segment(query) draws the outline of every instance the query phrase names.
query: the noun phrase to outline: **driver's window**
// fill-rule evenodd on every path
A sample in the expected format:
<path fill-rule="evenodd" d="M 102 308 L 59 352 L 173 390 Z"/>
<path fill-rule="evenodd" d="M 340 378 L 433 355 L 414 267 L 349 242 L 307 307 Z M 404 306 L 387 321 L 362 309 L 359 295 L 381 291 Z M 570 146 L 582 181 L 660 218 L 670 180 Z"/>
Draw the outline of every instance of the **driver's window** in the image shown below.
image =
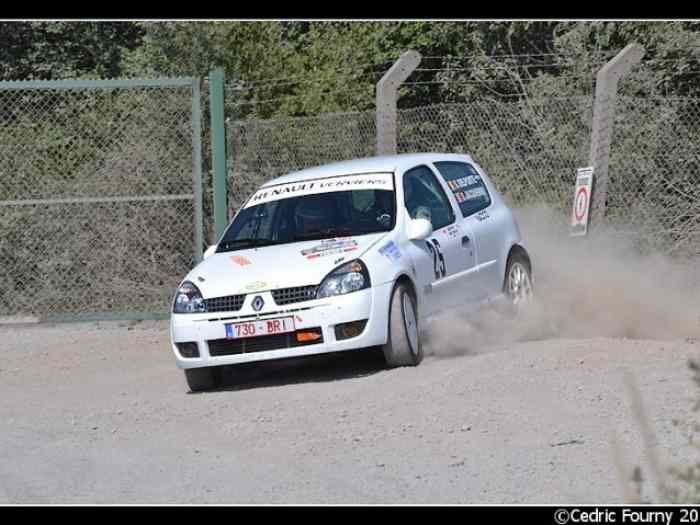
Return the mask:
<path fill-rule="evenodd" d="M 406 172 L 403 177 L 404 199 L 405 206 L 411 218 L 425 218 L 431 221 L 434 231 L 453 223 L 455 219 L 450 202 L 430 169 L 426 166 L 419 166 Z"/>

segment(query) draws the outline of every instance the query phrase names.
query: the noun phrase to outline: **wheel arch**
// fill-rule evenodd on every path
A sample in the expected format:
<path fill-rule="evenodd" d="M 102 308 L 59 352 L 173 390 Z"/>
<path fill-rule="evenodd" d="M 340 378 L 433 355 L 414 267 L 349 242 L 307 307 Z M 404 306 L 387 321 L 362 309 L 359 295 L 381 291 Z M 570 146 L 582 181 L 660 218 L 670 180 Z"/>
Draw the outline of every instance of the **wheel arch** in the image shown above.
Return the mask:
<path fill-rule="evenodd" d="M 515 242 L 511 247 L 508 254 L 507 261 L 510 261 L 513 256 L 518 255 L 523 256 L 528 265 L 530 271 L 532 271 L 532 265 L 531 260 L 529 254 L 525 248 L 521 245 Z"/>
<path fill-rule="evenodd" d="M 395 279 L 395 284 L 406 284 L 414 295 L 414 299 L 418 300 L 418 295 L 415 284 L 411 278 L 405 273 L 400 273 Z"/>
<path fill-rule="evenodd" d="M 505 281 L 506 273 L 511 259 L 515 256 L 521 256 L 524 260 L 527 265 L 531 280 L 534 284 L 534 279 L 531 259 L 527 250 L 521 244 L 515 243 L 510 247 L 506 261 L 504 272 L 504 283 Z"/>

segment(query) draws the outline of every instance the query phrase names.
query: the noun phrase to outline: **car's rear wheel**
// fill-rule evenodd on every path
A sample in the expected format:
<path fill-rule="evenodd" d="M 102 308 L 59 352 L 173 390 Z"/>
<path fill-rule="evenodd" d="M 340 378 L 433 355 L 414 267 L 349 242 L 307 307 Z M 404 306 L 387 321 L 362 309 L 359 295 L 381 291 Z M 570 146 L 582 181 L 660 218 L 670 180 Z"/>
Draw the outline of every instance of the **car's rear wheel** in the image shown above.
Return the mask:
<path fill-rule="evenodd" d="M 218 387 L 221 383 L 221 379 L 222 375 L 221 371 L 221 367 L 204 367 L 200 368 L 184 369 L 188 386 L 192 392 L 196 392 L 205 390 L 209 390 Z"/>
<path fill-rule="evenodd" d="M 510 308 L 512 314 L 517 314 L 529 304 L 533 297 L 533 287 L 531 273 L 531 265 L 528 257 L 520 251 L 515 251 L 509 258 L 506 269 L 503 288 L 504 293 L 509 300 Z"/>
<path fill-rule="evenodd" d="M 387 343 L 382 347 L 386 363 L 389 367 L 408 366 L 416 366 L 421 362 L 423 355 L 418 324 L 418 319 L 416 299 L 411 289 L 405 283 L 397 283 L 393 289 L 390 304 Z"/>

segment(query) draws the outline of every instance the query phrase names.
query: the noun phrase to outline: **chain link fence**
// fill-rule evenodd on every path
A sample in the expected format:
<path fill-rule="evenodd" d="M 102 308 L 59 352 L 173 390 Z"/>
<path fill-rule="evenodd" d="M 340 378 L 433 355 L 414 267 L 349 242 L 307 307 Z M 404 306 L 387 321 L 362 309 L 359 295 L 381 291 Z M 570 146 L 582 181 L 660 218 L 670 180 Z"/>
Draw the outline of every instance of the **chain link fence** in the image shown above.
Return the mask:
<path fill-rule="evenodd" d="M 0 83 L 0 228 L 3 238 L 0 248 L 0 316 L 32 315 L 44 318 L 97 316 L 133 316 L 135 312 L 166 314 L 174 287 L 194 262 L 198 199 L 193 181 L 193 153 L 198 145 L 193 143 L 193 82 L 187 78 L 161 81 L 14 82 Z"/>
<path fill-rule="evenodd" d="M 645 98 L 624 96 L 617 99 L 610 159 L 606 220 L 624 230 L 643 247 L 660 248 L 672 254 L 685 255 L 700 255 L 700 132 L 700 99 L 659 97 Z"/>
<path fill-rule="evenodd" d="M 322 115 L 315 117 L 257 120 L 238 120 L 229 122 L 227 130 L 229 160 L 227 164 L 228 172 L 230 217 L 241 206 L 252 192 L 263 182 L 292 171 L 330 162 L 374 155 L 376 130 L 374 111 Z"/>
<path fill-rule="evenodd" d="M 587 158 L 593 98 L 585 97 L 542 100 L 484 100 L 472 103 L 435 105 L 399 111 L 398 123 L 399 129 L 398 148 L 400 152 L 430 151 L 468 153 L 490 174 L 499 190 L 512 205 L 521 206 L 537 203 L 543 203 L 560 208 L 568 206 L 572 190 L 572 173 Z"/>
<path fill-rule="evenodd" d="M 538 201 L 557 206 L 569 206 L 574 170 L 587 159 L 592 109 L 592 97 L 576 97 L 549 101 L 501 100 L 486 100 L 472 103 L 440 104 L 400 110 L 398 114 L 398 149 L 400 153 L 432 151 L 469 153 L 490 173 L 499 189 L 513 204 L 524 205 Z M 373 155 L 376 143 L 375 112 L 346 113 L 307 118 L 233 121 L 229 125 L 229 185 L 234 210 L 238 207 L 259 184 L 290 171 L 329 162 Z"/>
<path fill-rule="evenodd" d="M 430 151 L 468 153 L 492 176 L 497 187 L 513 206 L 544 204 L 556 209 L 567 220 L 571 210 L 576 168 L 588 165 L 593 107 L 592 95 L 556 98 L 486 99 L 469 103 L 441 104 L 398 110 L 398 149 L 400 153 Z M 643 98 L 626 96 L 617 100 L 611 152 L 607 201 L 607 221 L 618 226 L 642 246 L 691 255 L 700 253 L 700 126 L 700 99 Z M 334 161 L 373 155 L 375 150 L 375 113 L 345 113 L 306 118 L 231 121 L 228 128 L 229 150 L 232 154 L 228 164 L 231 213 L 263 182 L 290 171 Z"/>
<path fill-rule="evenodd" d="M 166 313 L 172 290 L 198 257 L 203 245 L 201 164 L 200 111 L 203 95 L 192 78 L 155 81 L 0 82 L 0 232 L 1 316 L 32 315 L 43 317 L 134 316 L 134 312 Z M 512 206 L 544 204 L 559 210 L 566 221 L 570 210 L 576 168 L 588 165 L 593 107 L 593 96 L 541 96 L 479 99 L 475 101 L 421 106 L 398 111 L 398 152 L 430 151 L 470 153 L 491 175 Z M 700 254 L 700 99 L 620 96 L 616 103 L 607 195 L 606 220 L 624 229 L 642 245 L 690 255 Z M 372 156 L 376 148 L 375 111 L 327 114 L 302 118 L 227 120 L 229 217 L 261 183 L 288 172 L 330 162 Z"/>

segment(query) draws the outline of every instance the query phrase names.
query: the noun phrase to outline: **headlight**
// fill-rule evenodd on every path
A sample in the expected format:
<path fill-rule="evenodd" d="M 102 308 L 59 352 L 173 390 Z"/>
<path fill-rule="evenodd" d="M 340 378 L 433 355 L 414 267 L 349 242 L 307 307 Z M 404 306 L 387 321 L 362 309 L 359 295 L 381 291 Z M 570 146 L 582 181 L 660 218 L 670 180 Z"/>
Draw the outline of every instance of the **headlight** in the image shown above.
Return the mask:
<path fill-rule="evenodd" d="M 322 298 L 349 293 L 370 287 L 370 281 L 368 272 L 365 265 L 358 259 L 349 262 L 335 269 L 324 279 L 319 287 L 317 294 L 317 298 Z"/>
<path fill-rule="evenodd" d="M 194 284 L 188 281 L 186 281 L 181 284 L 176 293 L 173 305 L 173 313 L 199 313 L 206 312 L 206 307 L 200 291 Z"/>

